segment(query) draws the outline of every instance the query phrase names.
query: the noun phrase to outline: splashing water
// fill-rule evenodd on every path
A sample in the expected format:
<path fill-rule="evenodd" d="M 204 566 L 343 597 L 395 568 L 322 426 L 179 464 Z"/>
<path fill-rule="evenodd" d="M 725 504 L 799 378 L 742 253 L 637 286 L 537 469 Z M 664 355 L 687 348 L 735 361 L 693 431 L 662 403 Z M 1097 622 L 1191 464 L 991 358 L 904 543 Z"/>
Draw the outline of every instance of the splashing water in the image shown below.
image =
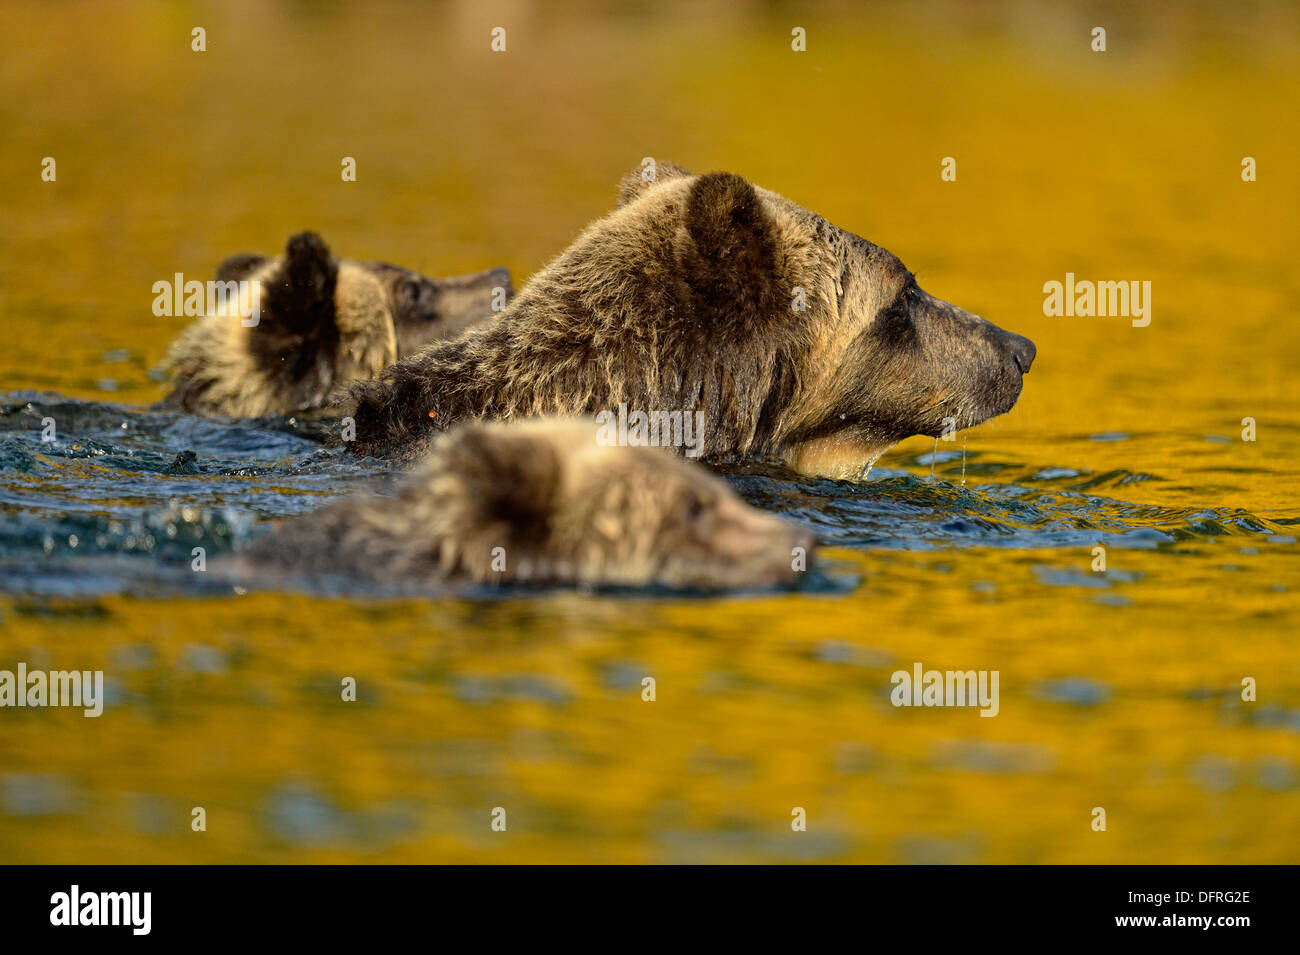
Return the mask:
<path fill-rule="evenodd" d="M 204 577 L 188 572 L 191 550 L 202 546 L 209 557 L 238 548 L 264 531 L 270 520 L 309 511 L 342 494 L 384 492 L 397 474 L 376 461 L 362 462 L 316 443 L 312 436 L 286 422 L 224 422 L 34 394 L 0 401 L 0 590 L 46 593 L 211 593 Z M 931 451 L 928 479 L 905 470 L 867 465 L 849 480 L 816 479 L 759 463 L 728 468 L 724 476 L 751 503 L 815 530 L 825 545 L 922 549 L 942 547 L 1091 548 L 1100 540 L 1108 546 L 1150 547 L 1234 533 L 1281 536 L 1285 529 L 1241 511 L 1140 506 L 1096 496 L 1098 490 L 1160 480 L 1153 475 L 1123 470 L 1097 475 L 1072 468 L 1028 468 L 968 452 L 965 434 L 956 485 L 936 476 L 937 466 L 955 460 L 956 452 Z M 40 421 L 50 415 L 63 424 L 57 441 L 42 442 Z M 967 473 L 997 481 L 967 488 Z"/>

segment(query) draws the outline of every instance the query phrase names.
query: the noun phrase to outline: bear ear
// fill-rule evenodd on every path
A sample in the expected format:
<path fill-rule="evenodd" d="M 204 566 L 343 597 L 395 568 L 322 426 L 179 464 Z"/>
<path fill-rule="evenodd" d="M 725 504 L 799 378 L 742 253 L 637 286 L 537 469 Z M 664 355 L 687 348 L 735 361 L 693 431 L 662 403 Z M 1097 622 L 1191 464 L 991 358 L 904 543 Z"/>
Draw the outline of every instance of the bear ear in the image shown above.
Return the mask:
<path fill-rule="evenodd" d="M 263 296 L 263 308 L 275 324 L 291 334 L 312 337 L 331 331 L 336 327 L 335 296 L 338 267 L 324 241 L 316 233 L 304 232 L 290 238 L 279 267 L 267 280 Z"/>
<path fill-rule="evenodd" d="M 692 174 L 682 167 L 668 161 L 657 161 L 648 157 L 643 163 L 622 178 L 619 185 L 617 206 L 621 207 L 639 198 L 652 187 L 660 183 L 681 178 L 689 178 Z"/>
<path fill-rule="evenodd" d="M 217 268 L 216 279 L 221 282 L 245 280 L 257 269 L 264 265 L 267 261 L 265 257 L 257 254 L 247 253 L 239 253 L 224 260 Z"/>
<path fill-rule="evenodd" d="M 537 436 L 500 426 L 464 426 L 441 439 L 439 451 L 449 470 L 457 476 L 478 522 L 484 525 L 503 523 L 510 525 L 512 537 L 540 538 L 547 536 L 561 482 L 560 456 L 552 443 Z"/>
<path fill-rule="evenodd" d="M 338 348 L 339 332 L 335 307 L 335 296 L 338 268 L 321 238 L 313 233 L 303 233 L 290 238 L 284 256 L 270 274 L 261 279 L 259 322 L 250 328 L 249 347 L 256 364 L 267 373 L 297 381 L 319 371 L 322 365 L 332 365 Z"/>
<path fill-rule="evenodd" d="M 698 177 L 692 186 L 685 210 L 685 224 L 688 240 L 680 251 L 685 278 L 710 307 L 723 313 L 770 312 L 778 292 L 776 227 L 752 184 L 731 173 L 715 172 Z"/>

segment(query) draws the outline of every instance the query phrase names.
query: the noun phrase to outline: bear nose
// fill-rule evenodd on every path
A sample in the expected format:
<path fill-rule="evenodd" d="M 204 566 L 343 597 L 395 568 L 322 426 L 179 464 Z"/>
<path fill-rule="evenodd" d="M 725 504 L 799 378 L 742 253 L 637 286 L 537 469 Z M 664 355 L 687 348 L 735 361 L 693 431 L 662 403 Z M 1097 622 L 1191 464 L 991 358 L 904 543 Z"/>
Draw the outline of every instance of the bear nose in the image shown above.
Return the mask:
<path fill-rule="evenodd" d="M 1016 363 L 1022 375 L 1029 372 L 1031 366 L 1036 356 L 1036 347 L 1030 339 L 1008 332 L 1008 349 L 1012 358 Z"/>

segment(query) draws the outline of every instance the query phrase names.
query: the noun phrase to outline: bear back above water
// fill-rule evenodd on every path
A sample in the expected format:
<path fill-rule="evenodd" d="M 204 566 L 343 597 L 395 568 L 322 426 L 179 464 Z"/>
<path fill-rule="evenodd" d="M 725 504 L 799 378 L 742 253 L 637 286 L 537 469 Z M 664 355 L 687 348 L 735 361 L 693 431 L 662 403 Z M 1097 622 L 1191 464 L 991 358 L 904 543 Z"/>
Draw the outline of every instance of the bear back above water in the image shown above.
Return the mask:
<path fill-rule="evenodd" d="M 652 182 L 633 174 L 622 181 L 617 209 L 589 226 L 566 251 L 535 275 L 496 322 L 427 348 L 354 389 L 357 454 L 414 456 L 436 430 L 467 418 L 517 418 L 553 413 L 594 414 L 622 406 L 648 413 L 703 412 L 705 458 L 759 456 L 777 459 L 801 471 L 839 476 L 860 471 L 895 442 L 914 434 L 935 435 L 980 423 L 1013 407 L 1035 353 L 1031 342 L 925 293 L 896 256 L 780 196 L 724 171 L 697 176 L 662 162 Z"/>
<path fill-rule="evenodd" d="M 814 546 L 810 534 L 745 504 L 725 482 L 704 468 L 657 449 L 602 445 L 591 422 L 542 419 L 512 424 L 465 424 L 438 438 L 429 459 L 397 488 L 393 498 L 352 496 L 286 522 L 236 557 L 236 571 L 254 580 L 366 581 L 381 587 L 408 589 L 443 583 L 646 587 L 651 585 L 701 591 L 761 588 L 792 582 Z"/>

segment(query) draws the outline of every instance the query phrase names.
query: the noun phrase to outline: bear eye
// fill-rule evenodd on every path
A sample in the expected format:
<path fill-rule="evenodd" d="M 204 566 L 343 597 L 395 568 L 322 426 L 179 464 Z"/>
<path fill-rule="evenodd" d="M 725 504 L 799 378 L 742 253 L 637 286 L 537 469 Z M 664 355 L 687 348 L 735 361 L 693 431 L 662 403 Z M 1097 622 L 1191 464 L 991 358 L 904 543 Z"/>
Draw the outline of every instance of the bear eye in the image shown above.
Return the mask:
<path fill-rule="evenodd" d="M 910 319 L 910 307 L 912 299 L 910 289 L 904 288 L 883 311 L 888 316 L 892 319 L 905 321 Z"/>
<path fill-rule="evenodd" d="M 915 302 L 915 284 L 909 281 L 903 287 L 893 301 L 879 312 L 873 324 L 876 334 L 897 346 L 912 344 L 916 341 L 916 328 L 912 315 L 912 307 Z"/>
<path fill-rule="evenodd" d="M 897 306 L 908 307 L 914 302 L 919 287 L 913 274 L 909 272 L 898 293 L 894 301 L 893 305 Z"/>
<path fill-rule="evenodd" d="M 419 283 L 414 280 L 407 279 L 402 282 L 399 288 L 398 296 L 403 305 L 410 307 L 415 305 L 419 301 L 421 289 Z"/>

